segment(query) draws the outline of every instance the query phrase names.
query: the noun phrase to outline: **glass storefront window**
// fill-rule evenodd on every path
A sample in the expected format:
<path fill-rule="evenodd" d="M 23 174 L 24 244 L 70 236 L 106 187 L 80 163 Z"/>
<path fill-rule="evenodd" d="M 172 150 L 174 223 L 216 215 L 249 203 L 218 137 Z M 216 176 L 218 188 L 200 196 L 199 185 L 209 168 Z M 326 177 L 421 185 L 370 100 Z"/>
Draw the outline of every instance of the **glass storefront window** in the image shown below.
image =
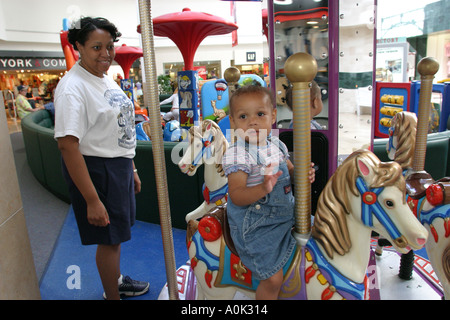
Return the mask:
<path fill-rule="evenodd" d="M 199 77 L 204 80 L 214 79 L 215 77 L 220 78 L 222 77 L 221 62 L 219 61 L 194 61 L 194 70 L 198 71 Z M 174 81 L 176 80 L 177 74 L 179 71 L 183 71 L 184 67 L 184 62 L 169 62 L 164 64 L 164 74 L 170 76 L 171 80 Z"/>

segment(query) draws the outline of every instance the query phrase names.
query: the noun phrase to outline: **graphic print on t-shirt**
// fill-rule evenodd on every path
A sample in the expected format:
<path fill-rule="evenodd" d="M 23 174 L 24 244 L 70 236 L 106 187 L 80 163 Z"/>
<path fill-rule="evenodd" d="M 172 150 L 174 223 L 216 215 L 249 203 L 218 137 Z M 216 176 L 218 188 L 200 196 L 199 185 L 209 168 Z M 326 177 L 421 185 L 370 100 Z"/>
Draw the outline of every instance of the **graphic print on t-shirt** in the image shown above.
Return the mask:
<path fill-rule="evenodd" d="M 118 144 L 119 146 L 127 149 L 131 149 L 135 147 L 135 138 L 136 134 L 135 129 L 135 119 L 133 109 L 133 105 L 131 101 L 121 90 L 115 89 L 110 89 L 105 92 L 104 97 L 113 108 L 119 108 L 120 112 L 117 118 L 118 119 L 119 133 L 121 135 L 118 140 Z"/>

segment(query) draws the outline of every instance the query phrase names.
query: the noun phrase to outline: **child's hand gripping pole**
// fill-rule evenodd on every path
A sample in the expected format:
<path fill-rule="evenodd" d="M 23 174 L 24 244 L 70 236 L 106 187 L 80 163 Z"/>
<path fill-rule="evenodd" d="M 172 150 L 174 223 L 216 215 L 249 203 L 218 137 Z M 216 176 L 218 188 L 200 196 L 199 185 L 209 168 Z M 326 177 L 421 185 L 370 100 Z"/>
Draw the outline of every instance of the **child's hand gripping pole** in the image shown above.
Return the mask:
<path fill-rule="evenodd" d="M 299 245 L 304 246 L 310 237 L 311 227 L 311 184 L 309 178 L 309 171 L 311 167 L 311 144 L 310 121 L 310 84 L 317 74 L 317 62 L 311 55 L 304 53 L 297 53 L 288 58 L 285 64 L 285 70 L 287 78 L 293 85 L 293 105 L 294 139 L 294 162 L 295 169 L 294 173 L 295 189 L 295 212 L 296 220 L 294 236 L 295 236 Z"/>

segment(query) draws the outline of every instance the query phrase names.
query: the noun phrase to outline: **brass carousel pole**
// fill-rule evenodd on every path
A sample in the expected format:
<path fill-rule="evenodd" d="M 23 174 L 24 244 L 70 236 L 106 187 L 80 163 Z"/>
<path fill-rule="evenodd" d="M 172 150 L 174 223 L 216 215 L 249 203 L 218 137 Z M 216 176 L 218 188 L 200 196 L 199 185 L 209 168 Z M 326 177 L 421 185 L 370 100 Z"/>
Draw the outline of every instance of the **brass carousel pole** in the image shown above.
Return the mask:
<path fill-rule="evenodd" d="M 240 79 L 241 74 L 239 69 L 235 67 L 230 67 L 225 70 L 224 75 L 224 79 L 227 81 L 229 93 L 229 97 L 230 99 L 232 95 L 236 90 L 236 85 L 237 83 Z"/>
<path fill-rule="evenodd" d="M 294 164 L 295 168 L 294 172 L 295 194 L 295 209 L 296 221 L 294 234 L 300 246 L 304 246 L 310 237 L 311 227 L 311 185 L 309 181 L 308 174 L 311 167 L 311 143 L 310 120 L 310 84 L 314 79 L 317 73 L 317 62 L 311 55 L 304 53 L 297 53 L 288 58 L 285 64 L 285 72 L 288 79 L 293 85 L 293 109 L 294 131 Z"/>
<path fill-rule="evenodd" d="M 416 146 L 414 155 L 413 168 L 414 171 L 423 171 L 424 169 L 426 152 L 429 121 L 429 117 L 431 109 L 431 101 L 433 80 L 435 75 L 439 69 L 439 63 L 434 58 L 426 57 L 421 60 L 418 65 L 418 71 L 421 76 L 421 82 L 418 113 L 418 119 L 416 137 Z"/>
<path fill-rule="evenodd" d="M 163 243 L 169 299 L 174 300 L 178 300 L 178 291 L 172 229 L 169 200 L 163 141 L 161 126 L 157 78 L 154 49 L 153 30 L 153 25 L 151 15 L 151 0 L 139 0 L 139 9 L 144 59 L 145 75 L 145 93 L 150 97 L 147 101 L 149 106 L 150 126 L 152 141 L 156 183 Z"/>
<path fill-rule="evenodd" d="M 231 98 L 234 93 L 237 89 L 236 90 L 236 85 L 240 79 L 241 75 L 241 73 L 239 69 L 235 67 L 230 67 L 225 70 L 224 74 L 224 78 L 227 82 L 229 95 L 229 100 L 231 100 Z M 230 137 L 230 141 L 233 142 L 234 140 L 234 128 L 230 128 Z"/>
<path fill-rule="evenodd" d="M 412 168 L 412 170 L 406 174 L 408 193 L 414 193 L 414 191 L 409 189 L 410 186 L 415 186 L 414 181 L 419 181 L 423 179 L 428 179 L 429 175 L 424 171 L 426 154 L 428 130 L 429 124 L 429 117 L 431 109 L 431 104 L 432 88 L 434 77 L 439 68 L 439 64 L 434 58 L 426 57 L 421 60 L 417 66 L 418 71 L 421 76 L 421 82 L 418 112 L 418 118 L 416 136 L 416 142 Z M 399 272 L 399 277 L 404 280 L 409 280 L 412 278 L 414 263 L 414 258 L 415 254 L 413 250 L 401 256 Z"/>

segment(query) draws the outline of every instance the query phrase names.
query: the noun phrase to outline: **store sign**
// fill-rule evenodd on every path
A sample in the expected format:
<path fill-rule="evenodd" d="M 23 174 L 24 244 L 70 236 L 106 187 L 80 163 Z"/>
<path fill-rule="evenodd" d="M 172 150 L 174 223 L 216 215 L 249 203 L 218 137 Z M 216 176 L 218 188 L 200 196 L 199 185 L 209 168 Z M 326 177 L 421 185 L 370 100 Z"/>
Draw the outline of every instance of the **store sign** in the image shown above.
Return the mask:
<path fill-rule="evenodd" d="M 263 50 L 261 49 L 255 49 L 251 51 L 244 50 L 240 50 L 236 49 L 235 51 L 234 49 L 234 56 L 235 64 L 236 66 L 240 65 L 255 64 L 262 64 L 263 62 Z"/>
<path fill-rule="evenodd" d="M 256 62 L 256 52 L 246 52 L 246 61 L 249 62 Z"/>
<path fill-rule="evenodd" d="M 194 70 L 198 72 L 198 75 L 201 79 L 206 80 L 207 78 L 207 73 L 206 66 L 194 66 Z"/>
<path fill-rule="evenodd" d="M 385 38 L 377 39 L 377 44 L 382 44 L 399 43 L 406 43 L 407 41 L 408 40 L 404 37 L 397 37 L 393 38 Z"/>
<path fill-rule="evenodd" d="M 23 58 L 16 57 L 12 58 L 0 58 L 0 70 L 61 70 L 66 69 L 66 60 L 63 58 Z"/>

